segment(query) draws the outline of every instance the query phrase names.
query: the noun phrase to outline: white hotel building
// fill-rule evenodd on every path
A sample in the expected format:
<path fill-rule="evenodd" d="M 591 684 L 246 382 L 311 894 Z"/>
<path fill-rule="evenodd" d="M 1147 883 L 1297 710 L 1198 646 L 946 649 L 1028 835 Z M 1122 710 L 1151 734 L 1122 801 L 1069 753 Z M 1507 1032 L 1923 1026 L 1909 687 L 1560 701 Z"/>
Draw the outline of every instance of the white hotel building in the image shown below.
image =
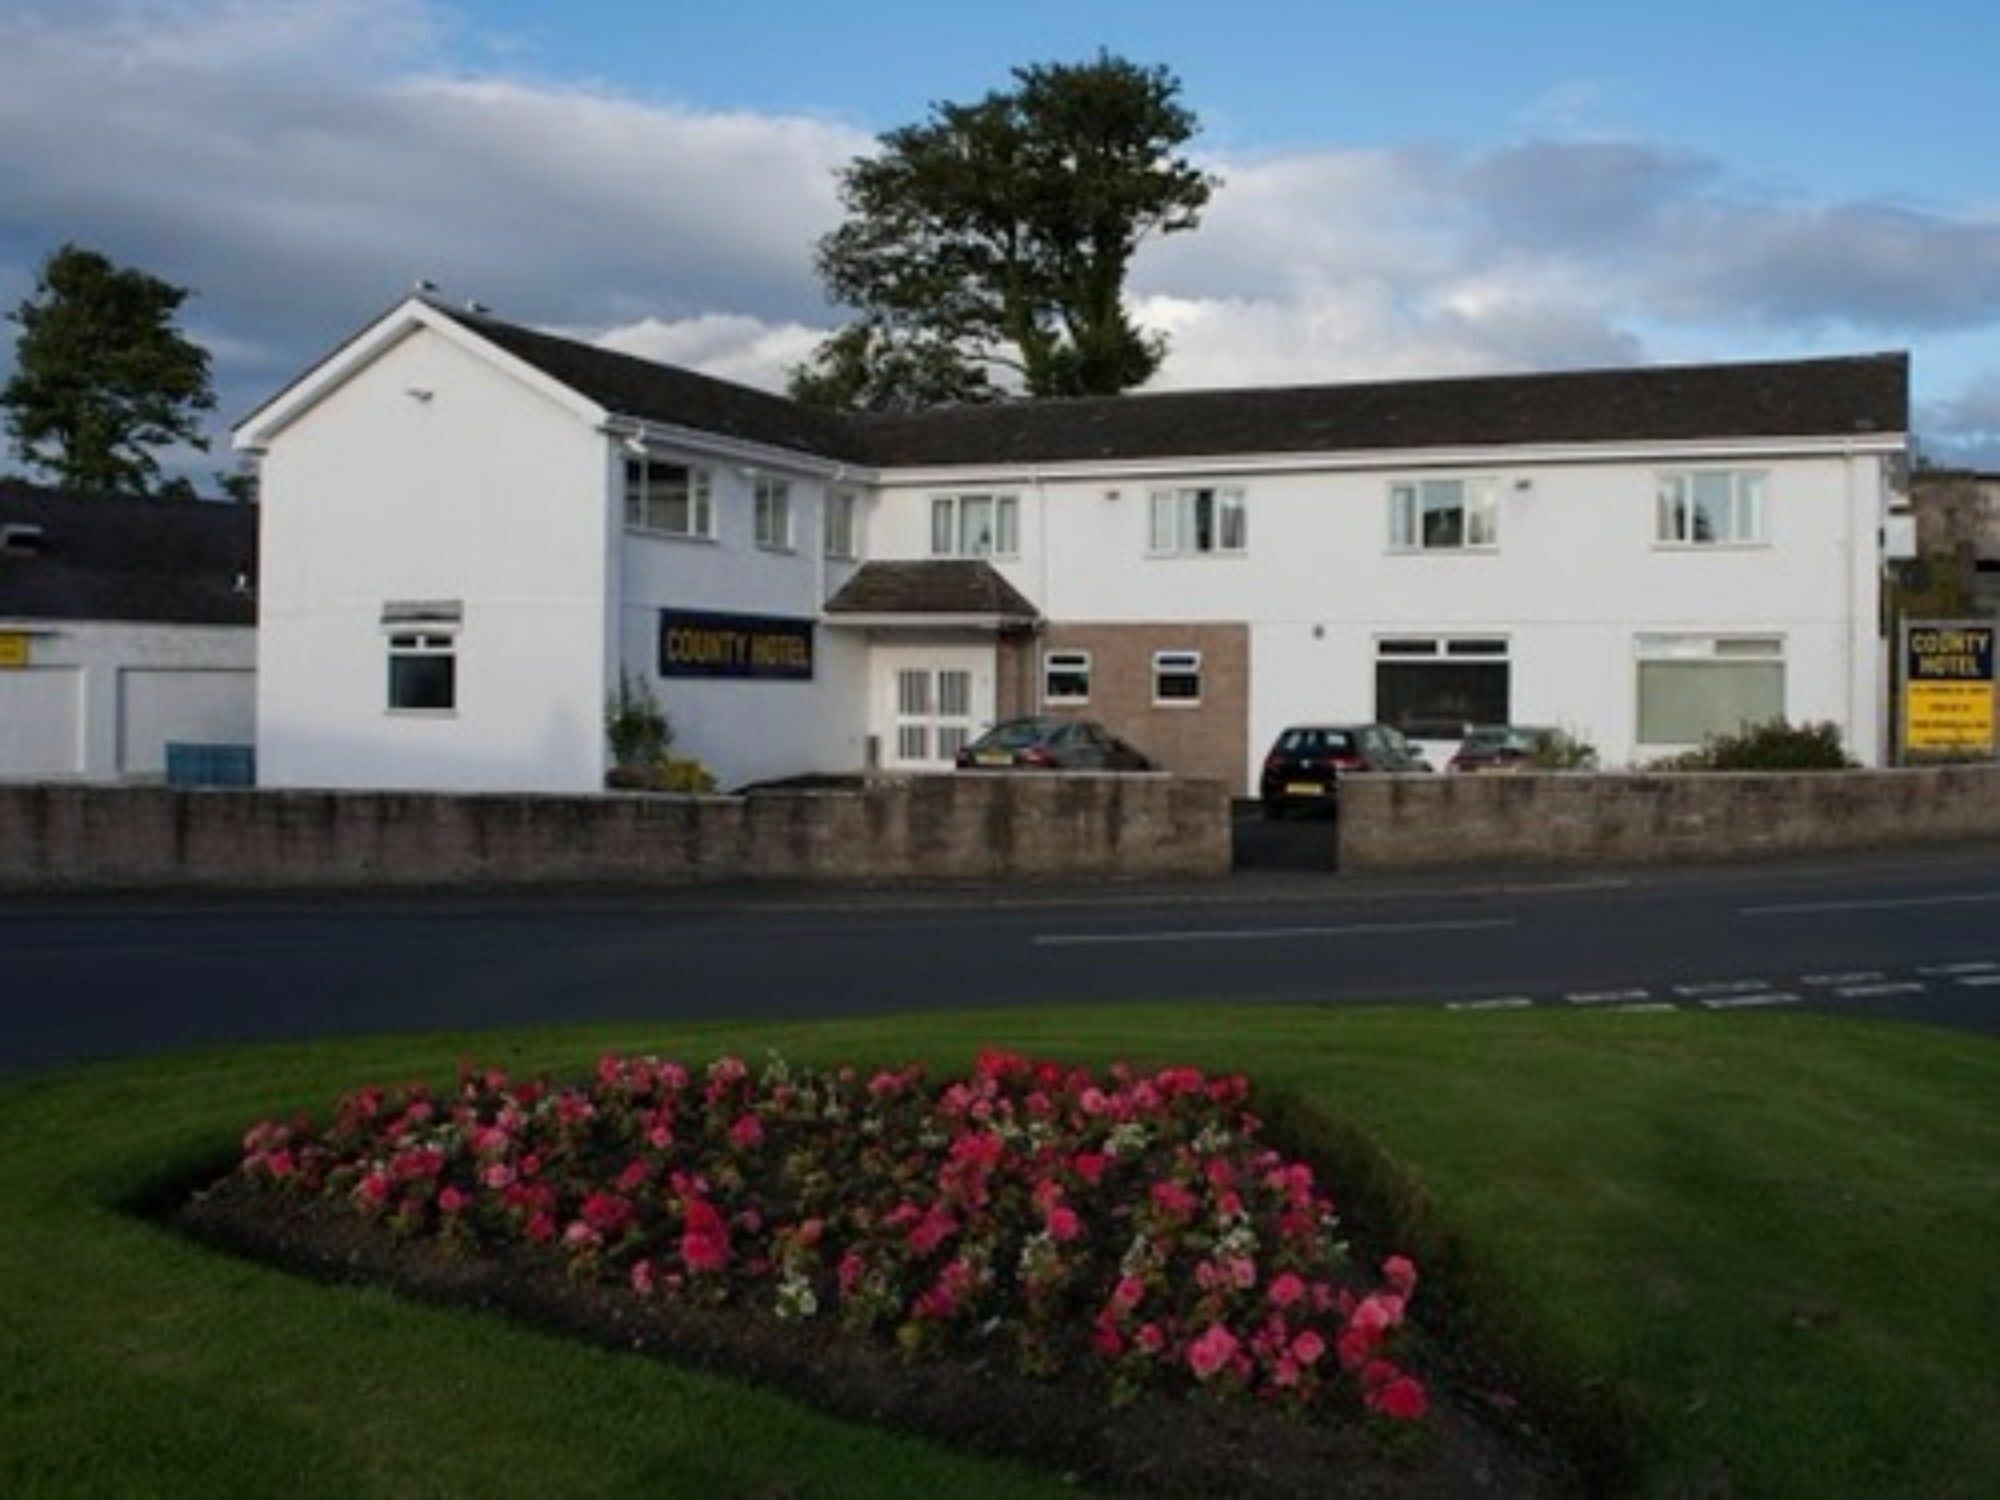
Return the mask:
<path fill-rule="evenodd" d="M 1901 355 L 1334 386 L 1220 390 L 847 417 L 412 297 L 369 326 L 241 424 L 236 446 L 262 455 L 257 737 L 263 785 L 582 791 L 604 785 L 604 704 L 623 674 L 650 683 L 673 719 L 676 753 L 700 757 L 728 785 L 811 772 L 933 769 L 996 718 L 1042 710 L 1100 720 L 1175 771 L 1220 776 L 1249 791 L 1263 752 L 1287 723 L 1382 720 L 1436 738 L 1474 721 L 1564 725 L 1597 743 L 1608 765 L 1651 759 L 1753 719 L 1832 720 L 1864 763 L 1882 757 L 1886 708 L 1881 589 L 1886 537 L 1906 530 L 1907 360 Z"/>

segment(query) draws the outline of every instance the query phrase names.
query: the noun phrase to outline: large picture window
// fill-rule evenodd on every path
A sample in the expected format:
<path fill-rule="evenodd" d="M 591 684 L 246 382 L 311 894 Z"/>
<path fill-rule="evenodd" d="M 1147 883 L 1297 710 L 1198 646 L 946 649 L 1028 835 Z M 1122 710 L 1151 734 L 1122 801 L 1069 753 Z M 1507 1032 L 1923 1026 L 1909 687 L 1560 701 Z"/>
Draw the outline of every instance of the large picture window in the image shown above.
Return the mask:
<path fill-rule="evenodd" d="M 1771 721 L 1785 716 L 1785 670 L 1781 637 L 1723 637 L 1680 635 L 1641 635 L 1637 643 L 1638 743 L 1654 747 L 1694 746 L 1715 735 L 1734 733 L 1747 726 Z"/>
<path fill-rule="evenodd" d="M 632 530 L 667 536 L 709 539 L 714 537 L 714 517 L 709 473 L 706 469 L 648 459 L 629 458 L 624 465 L 624 490 L 625 525 Z"/>
<path fill-rule="evenodd" d="M 1690 470 L 1659 475 L 1656 511 L 1656 540 L 1663 545 L 1751 546 L 1768 541 L 1768 518 L 1765 498 L 1766 476 L 1761 470 Z"/>
<path fill-rule="evenodd" d="M 1498 483 L 1491 479 L 1440 478 L 1392 483 L 1390 487 L 1390 546 L 1396 551 L 1446 551 L 1489 550 L 1498 546 Z"/>
<path fill-rule="evenodd" d="M 1153 556 L 1178 556 L 1243 553 L 1247 546 L 1247 520 L 1243 492 L 1235 489 L 1193 488 L 1152 493 L 1147 551 Z"/>
<path fill-rule="evenodd" d="M 981 558 L 986 557 L 1012 558 L 1018 555 L 1018 498 L 1010 495 L 959 495 L 933 497 L 931 555 L 935 557 Z"/>
<path fill-rule="evenodd" d="M 1377 641 L 1375 719 L 1415 739 L 1459 739 L 1473 726 L 1509 724 L 1511 717 L 1511 666 L 1508 640 L 1498 637 L 1398 637 Z"/>

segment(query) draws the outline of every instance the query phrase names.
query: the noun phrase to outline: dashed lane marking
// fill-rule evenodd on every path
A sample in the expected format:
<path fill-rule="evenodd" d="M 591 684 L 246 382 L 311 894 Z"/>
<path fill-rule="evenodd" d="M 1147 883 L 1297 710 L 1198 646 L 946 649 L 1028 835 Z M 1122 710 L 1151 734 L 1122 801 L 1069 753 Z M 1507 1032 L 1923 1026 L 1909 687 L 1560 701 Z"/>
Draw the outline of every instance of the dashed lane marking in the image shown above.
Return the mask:
<path fill-rule="evenodd" d="M 1927 987 L 1921 983 L 1912 980 L 1883 983 L 1848 985 L 1836 987 L 1834 993 L 1843 998 L 1857 998 L 1921 992 Z"/>
<path fill-rule="evenodd" d="M 1612 990 L 1577 992 L 1570 992 L 1564 997 L 1572 1004 L 1587 1005 L 1648 1000 L 1651 992 L 1644 987 Z"/>
<path fill-rule="evenodd" d="M 1871 910 L 1889 910 L 2000 902 L 2000 891 L 1980 891 L 1913 897 L 1864 899 L 1759 905 L 1740 908 L 1738 914 L 1750 917 L 1824 914 Z"/>
<path fill-rule="evenodd" d="M 2000 961 L 1967 961 L 1954 963 L 1918 966 L 1915 971 L 1918 975 L 1933 976 L 1955 976 L 2000 970 Z"/>
<path fill-rule="evenodd" d="M 1611 1011 L 1626 1014 L 1669 1012 L 1679 1009 L 1675 1003 L 1664 1001 L 1614 1005 L 1607 1008 Z"/>
<path fill-rule="evenodd" d="M 1882 971 L 1875 970 L 1809 974 L 1801 976 L 1801 983 L 1810 986 L 1831 986 L 1879 981 L 1886 977 Z"/>
<path fill-rule="evenodd" d="M 1032 940 L 1035 946 L 1054 947 L 1100 945 L 1287 940 L 1426 932 L 1479 931 L 1513 928 L 1516 924 L 1512 919 L 1484 919 L 1480 920 L 1391 923 L 1361 923 L 1332 926 L 1254 927 L 1215 929 L 1036 935 Z"/>
<path fill-rule="evenodd" d="M 1741 994 L 1770 989 L 1769 982 L 1761 979 L 1745 979 L 1741 980 L 1707 982 L 1674 986 L 1675 993 L 1684 997 L 1693 999 L 1717 996 Z"/>
<path fill-rule="evenodd" d="M 2000 974 L 1964 975 L 1957 979 L 1957 983 L 1962 986 L 1973 987 L 1988 987 L 2000 985 Z"/>
<path fill-rule="evenodd" d="M 1454 1010 L 1477 1011 L 1516 1010 L 1530 1007 L 1535 1003 L 1531 998 L 1522 996 L 1506 996 L 1471 1001 L 1447 1002 L 1446 1008 Z"/>
<path fill-rule="evenodd" d="M 1796 1004 L 1800 999 L 1799 994 L 1788 992 L 1765 992 L 1707 999 L 1701 1002 L 1704 1007 L 1713 1010 L 1723 1010 Z"/>

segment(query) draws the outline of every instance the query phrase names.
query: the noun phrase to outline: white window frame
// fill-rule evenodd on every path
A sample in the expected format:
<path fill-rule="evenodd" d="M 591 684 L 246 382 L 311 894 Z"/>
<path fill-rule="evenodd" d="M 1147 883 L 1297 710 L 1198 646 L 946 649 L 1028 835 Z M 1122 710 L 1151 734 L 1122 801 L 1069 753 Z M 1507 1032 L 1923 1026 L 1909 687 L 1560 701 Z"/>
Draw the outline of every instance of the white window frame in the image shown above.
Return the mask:
<path fill-rule="evenodd" d="M 1091 701 L 1092 671 L 1091 652 L 1083 650 L 1049 650 L 1044 652 L 1042 662 L 1043 704 L 1048 705 L 1086 705 Z M 1084 681 L 1082 693 L 1058 693 L 1050 686 L 1058 671 L 1071 675 L 1080 675 Z"/>
<path fill-rule="evenodd" d="M 714 542 L 716 534 L 712 475 L 707 468 L 663 458 L 627 456 L 622 467 L 622 510 L 625 530 L 639 534 L 681 540 Z M 679 529 L 659 523 L 654 498 L 648 491 L 651 470 L 656 467 L 678 469 L 685 473 L 689 529 Z M 661 495 L 658 504 L 663 507 L 668 497 Z M 639 480 L 636 494 L 634 487 L 635 473 Z"/>
<path fill-rule="evenodd" d="M 855 490 L 831 489 L 826 492 L 823 503 L 822 542 L 823 556 L 837 560 L 855 560 L 859 557 L 858 530 L 859 496 Z"/>
<path fill-rule="evenodd" d="M 1758 548 L 1770 545 L 1770 518 L 1769 471 L 1760 469 L 1692 468 L 1660 471 L 1656 477 L 1654 546 L 1663 550 L 1701 550 Z M 1698 508 L 1695 491 L 1700 481 L 1727 481 L 1729 492 L 1725 502 L 1728 525 L 1724 536 L 1704 538 L 1694 535 Z"/>
<path fill-rule="evenodd" d="M 386 667 L 385 692 L 385 712 L 392 716 L 453 717 L 458 712 L 458 632 L 456 626 L 430 621 L 410 621 L 388 624 L 384 627 Z M 395 700 L 397 660 L 415 658 L 446 658 L 452 665 L 450 703 L 439 706 L 398 705 Z"/>
<path fill-rule="evenodd" d="M 1746 632 L 1719 634 L 1662 631 L 1641 633 L 1634 637 L 1633 700 L 1634 744 L 1646 752 L 1671 751 L 1699 747 L 1700 740 L 1649 740 L 1644 738 L 1645 718 L 1644 667 L 1649 664 L 1690 663 L 1704 665 L 1776 665 L 1779 669 L 1779 716 L 1786 715 L 1790 683 L 1790 667 L 1786 636 L 1778 632 Z"/>
<path fill-rule="evenodd" d="M 753 480 L 754 541 L 759 550 L 788 553 L 793 550 L 793 536 L 791 486 L 787 479 L 759 473 Z"/>
<path fill-rule="evenodd" d="M 1391 553 L 1415 555 L 1489 554 L 1499 551 L 1500 479 L 1492 476 L 1427 476 L 1390 481 L 1388 503 L 1388 549 Z M 1423 521 L 1426 501 L 1451 489 L 1457 490 L 1457 502 L 1464 516 L 1461 538 L 1457 543 L 1431 543 L 1425 540 Z"/>
<path fill-rule="evenodd" d="M 1202 664 L 1202 653 L 1197 650 L 1174 649 L 1154 651 L 1152 659 L 1152 706 L 1159 708 L 1199 708 L 1203 703 L 1205 692 Z M 1161 690 L 1162 679 L 1169 676 L 1193 676 L 1196 690 L 1193 696 L 1163 696 Z"/>
<path fill-rule="evenodd" d="M 990 558 L 1013 561 L 1019 557 L 1020 504 L 1017 494 L 998 492 L 969 492 L 960 494 L 934 495 L 931 501 L 930 556 L 941 558 Z M 968 523 L 974 505 L 990 507 L 992 546 L 982 549 L 969 544 Z"/>
<path fill-rule="evenodd" d="M 1186 557 L 1241 556 L 1247 552 L 1247 503 L 1243 488 L 1202 486 L 1155 490 L 1149 495 L 1147 556 L 1157 558 Z M 1201 545 L 1200 507 L 1205 503 L 1210 506 L 1207 546 Z"/>

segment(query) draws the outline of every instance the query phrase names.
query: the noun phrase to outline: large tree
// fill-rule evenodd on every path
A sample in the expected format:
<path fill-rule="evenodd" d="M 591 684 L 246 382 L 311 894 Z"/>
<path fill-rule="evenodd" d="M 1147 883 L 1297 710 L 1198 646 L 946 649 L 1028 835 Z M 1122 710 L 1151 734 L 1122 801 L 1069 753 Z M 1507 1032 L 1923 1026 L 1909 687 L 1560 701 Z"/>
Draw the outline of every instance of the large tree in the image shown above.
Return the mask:
<path fill-rule="evenodd" d="M 1015 386 L 1033 396 L 1113 394 L 1145 381 L 1164 357 L 1165 339 L 1136 327 L 1124 300 L 1124 281 L 1133 255 L 1146 238 L 1195 228 L 1216 182 L 1179 153 L 1198 128 L 1172 73 L 1102 53 L 1092 63 L 1016 68 L 1013 87 L 968 104 L 934 103 L 929 120 L 881 136 L 879 152 L 856 159 L 840 175 L 845 220 L 818 245 L 817 268 L 833 299 L 858 311 L 858 320 L 829 339 L 792 377 L 793 395 L 821 405 L 867 409 L 908 409 L 944 402 L 994 399 Z"/>
<path fill-rule="evenodd" d="M 186 290 L 74 244 L 65 244 L 43 263 L 34 293 L 11 315 L 19 327 L 15 373 L 0 392 L 8 432 L 20 457 L 65 487 L 121 493 L 153 493 L 161 487 L 161 468 L 153 450 L 179 443 L 206 450 L 198 418 L 215 407 L 208 354 L 176 329 L 175 316 L 189 295 Z"/>

